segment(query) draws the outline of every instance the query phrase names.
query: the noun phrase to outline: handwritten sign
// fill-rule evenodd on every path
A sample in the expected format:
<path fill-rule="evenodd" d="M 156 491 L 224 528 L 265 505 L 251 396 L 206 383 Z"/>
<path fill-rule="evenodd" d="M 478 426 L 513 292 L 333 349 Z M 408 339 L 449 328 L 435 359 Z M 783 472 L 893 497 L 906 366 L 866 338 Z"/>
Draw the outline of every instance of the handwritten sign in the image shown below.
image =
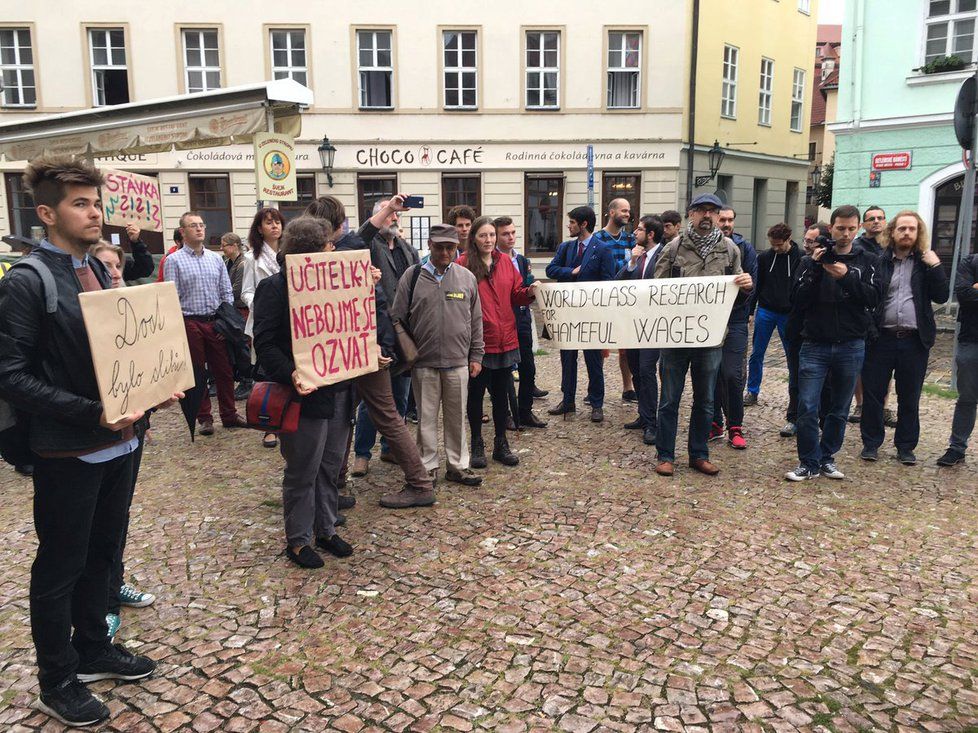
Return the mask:
<path fill-rule="evenodd" d="M 286 264 L 293 356 L 301 381 L 311 386 L 324 386 L 378 370 L 379 349 L 376 338 L 375 291 L 370 271 L 370 256 L 367 250 L 327 252 L 286 256 Z"/>
<path fill-rule="evenodd" d="M 194 387 L 193 370 L 184 323 L 175 284 L 170 281 L 80 294 L 79 299 L 91 350 L 100 395 L 108 422 L 114 421 L 130 413 L 156 406 L 168 399 L 176 392 Z"/>
<path fill-rule="evenodd" d="M 255 133 L 254 138 L 254 155 L 258 198 L 267 201 L 274 200 L 297 201 L 297 190 L 295 164 L 295 143 L 292 137 L 278 133 Z"/>
<path fill-rule="evenodd" d="M 106 180 L 102 193 L 103 211 L 105 224 L 123 226 L 135 222 L 141 229 L 157 232 L 163 232 L 163 223 L 159 183 L 156 178 L 125 171 L 102 168 Z"/>
<path fill-rule="evenodd" d="M 738 292 L 732 276 L 721 276 L 555 284 L 542 282 L 539 294 L 543 320 L 561 349 L 702 348 L 720 346 L 725 336 L 728 319 Z"/>

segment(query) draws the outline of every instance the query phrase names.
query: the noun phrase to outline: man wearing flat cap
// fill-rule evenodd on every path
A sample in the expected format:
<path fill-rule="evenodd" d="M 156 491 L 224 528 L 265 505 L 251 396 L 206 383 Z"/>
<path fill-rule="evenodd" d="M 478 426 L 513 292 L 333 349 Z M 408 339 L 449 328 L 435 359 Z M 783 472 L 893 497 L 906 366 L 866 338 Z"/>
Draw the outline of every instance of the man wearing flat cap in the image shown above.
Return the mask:
<path fill-rule="evenodd" d="M 454 263 L 459 243 L 456 228 L 448 223 L 431 226 L 429 237 L 430 257 L 426 263 L 409 267 L 399 281 L 391 312 L 392 319 L 405 325 L 412 335 L 418 351 L 418 357 L 412 369 L 412 382 L 418 414 L 418 444 L 424 466 L 434 478 L 439 464 L 437 448 L 439 408 L 442 414 L 447 465 L 445 480 L 469 486 L 479 486 L 482 478 L 469 469 L 469 452 L 465 433 L 468 378 L 477 376 L 481 370 L 484 351 L 482 314 L 476 278 L 469 270 Z"/>
<path fill-rule="evenodd" d="M 678 409 L 684 388 L 687 370 L 691 373 L 693 400 L 688 439 L 689 467 L 707 475 L 714 476 L 720 471 L 709 459 L 708 441 L 713 417 L 715 387 L 722 356 L 722 347 L 708 348 L 681 348 L 663 349 L 660 356 L 661 388 L 656 444 L 658 456 L 656 470 L 659 475 L 670 476 L 674 473 L 676 436 L 678 427 Z M 687 212 L 688 223 L 680 235 L 664 247 L 656 265 L 655 278 L 666 278 L 735 275 L 735 283 L 740 289 L 737 302 L 744 300 L 754 285 L 750 275 L 743 272 L 739 248 L 718 228 L 720 210 L 724 204 L 714 194 L 702 194 L 692 199 Z"/>

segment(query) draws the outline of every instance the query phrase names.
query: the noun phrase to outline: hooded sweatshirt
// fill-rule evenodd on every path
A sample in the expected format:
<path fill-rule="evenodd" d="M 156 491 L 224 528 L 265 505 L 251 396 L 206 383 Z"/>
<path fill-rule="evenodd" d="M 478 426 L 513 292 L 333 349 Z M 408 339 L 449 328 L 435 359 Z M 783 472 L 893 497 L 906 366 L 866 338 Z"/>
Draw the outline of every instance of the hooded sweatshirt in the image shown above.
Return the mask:
<path fill-rule="evenodd" d="M 791 309 L 791 294 L 793 281 L 798 271 L 801 257 L 797 244 L 792 241 L 787 252 L 780 253 L 771 248 L 757 254 L 758 271 L 755 303 L 766 310 L 780 314 L 787 314 Z"/>

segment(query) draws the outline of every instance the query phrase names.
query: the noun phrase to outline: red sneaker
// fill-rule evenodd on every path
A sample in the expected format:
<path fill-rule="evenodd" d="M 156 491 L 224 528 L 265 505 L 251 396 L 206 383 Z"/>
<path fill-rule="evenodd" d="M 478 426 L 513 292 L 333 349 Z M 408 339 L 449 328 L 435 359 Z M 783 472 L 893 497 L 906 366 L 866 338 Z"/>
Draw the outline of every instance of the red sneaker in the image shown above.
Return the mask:
<path fill-rule="evenodd" d="M 722 426 L 714 422 L 713 421 L 711 430 L 709 436 L 709 440 L 712 441 L 720 439 L 724 437 L 724 431 Z"/>
<path fill-rule="evenodd" d="M 742 432 L 742 428 L 738 427 L 731 427 L 728 431 L 728 443 L 732 448 L 740 450 L 748 448 Z"/>

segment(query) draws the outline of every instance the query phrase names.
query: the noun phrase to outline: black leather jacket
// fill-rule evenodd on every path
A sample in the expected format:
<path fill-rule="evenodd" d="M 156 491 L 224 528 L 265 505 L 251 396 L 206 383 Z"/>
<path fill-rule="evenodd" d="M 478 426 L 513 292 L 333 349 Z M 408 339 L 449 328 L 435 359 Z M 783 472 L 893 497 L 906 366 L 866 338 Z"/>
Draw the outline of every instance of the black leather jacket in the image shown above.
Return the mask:
<path fill-rule="evenodd" d="M 101 427 L 100 420 L 103 410 L 92 362 L 92 357 L 78 297 L 83 288 L 74 271 L 71 256 L 37 248 L 28 256 L 41 258 L 51 272 L 58 289 L 58 309 L 53 315 L 46 312 L 43 288 L 39 275 L 27 268 L 13 268 L 0 282 L 0 397 L 9 401 L 16 409 L 30 416 L 29 436 L 31 449 L 37 452 L 83 451 L 109 445 L 122 439 L 121 433 Z M 93 270 L 104 288 L 110 288 L 110 279 L 103 265 L 96 258 L 88 258 Z"/>

